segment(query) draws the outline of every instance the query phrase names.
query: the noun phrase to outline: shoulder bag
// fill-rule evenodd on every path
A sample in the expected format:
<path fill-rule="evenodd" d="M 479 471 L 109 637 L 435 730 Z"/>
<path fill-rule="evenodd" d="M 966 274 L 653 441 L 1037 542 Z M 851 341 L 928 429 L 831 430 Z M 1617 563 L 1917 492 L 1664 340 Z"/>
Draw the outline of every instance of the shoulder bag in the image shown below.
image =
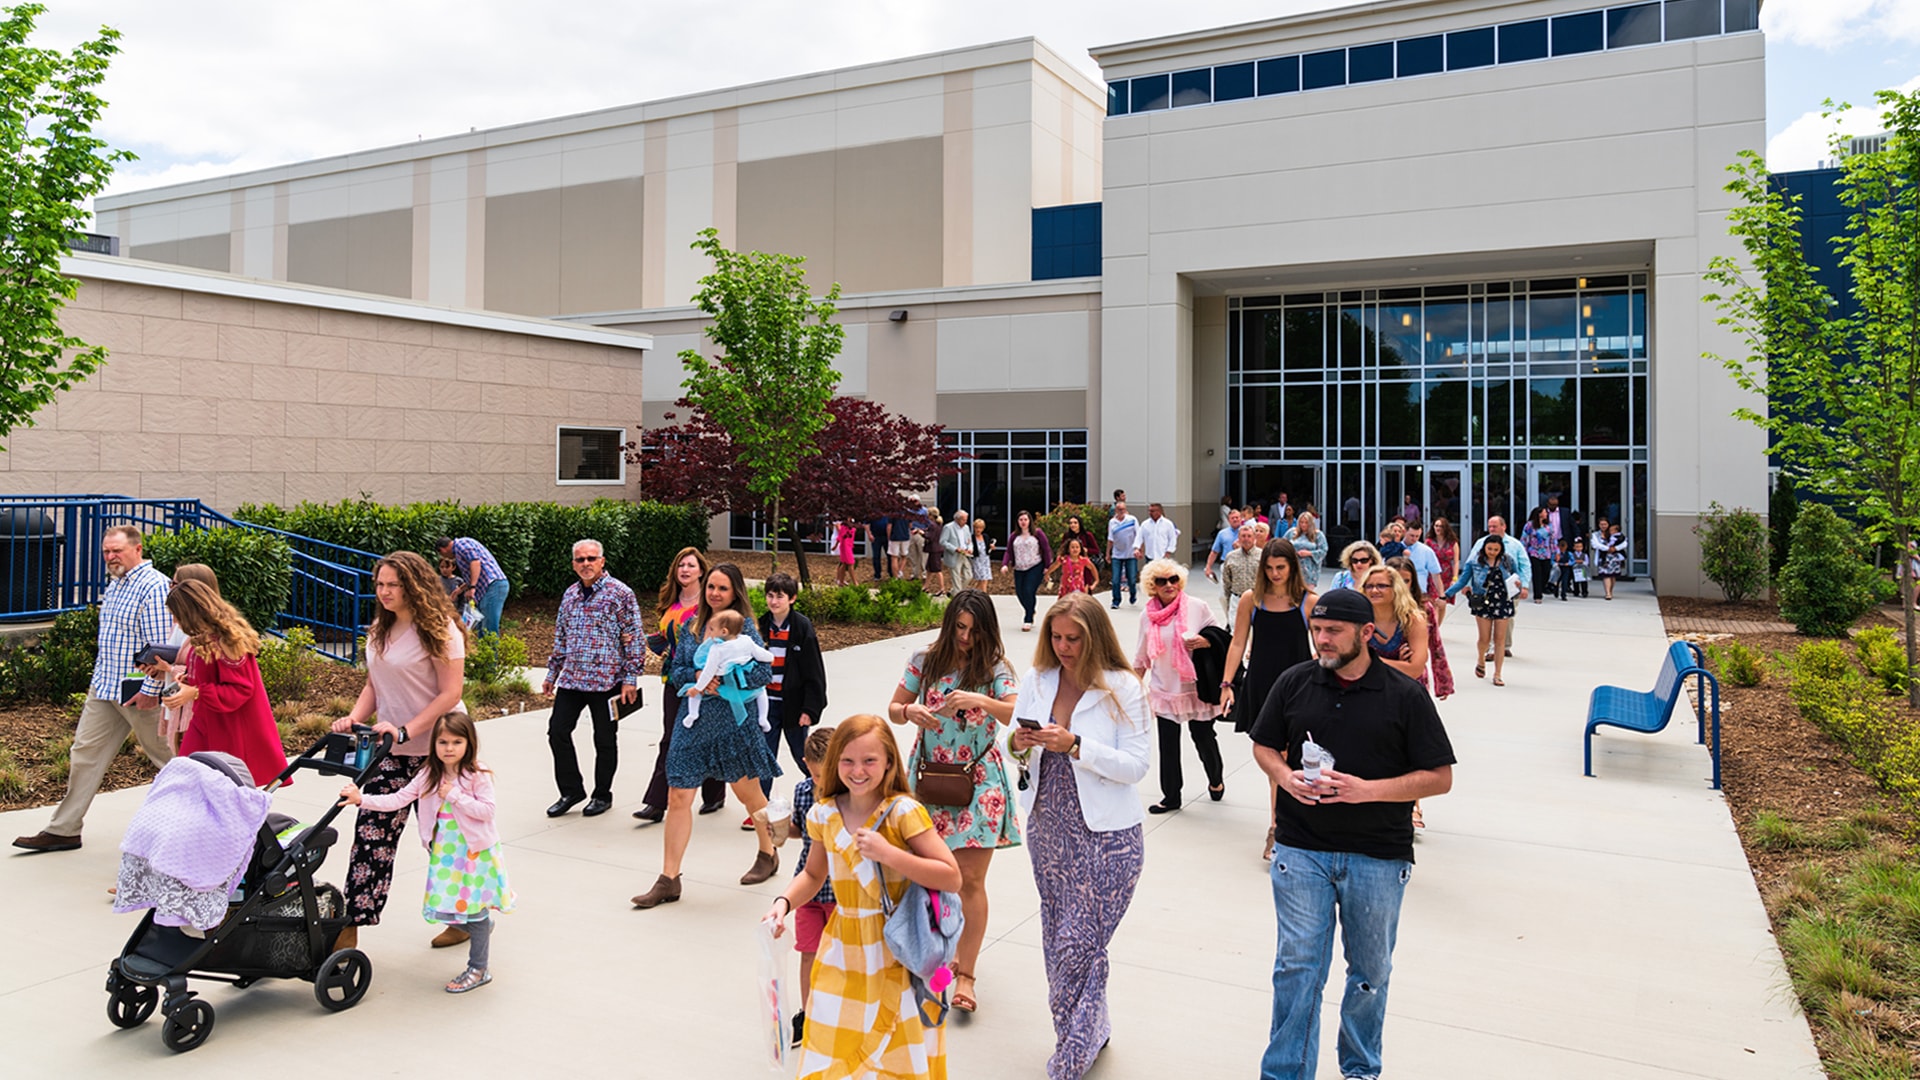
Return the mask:
<path fill-rule="evenodd" d="M 915 798 L 925 804 L 949 807 L 969 807 L 974 799 L 975 789 L 972 764 L 944 763 L 928 760 L 923 730 L 916 740 L 913 786 Z M 924 686 L 920 696 L 921 704 L 926 703 Z"/>
<path fill-rule="evenodd" d="M 885 867 L 875 862 L 884 917 L 883 940 L 890 954 L 907 970 L 923 1022 L 932 1027 L 942 1026 L 948 1010 L 946 994 L 953 980 L 952 966 L 964 920 L 958 894 L 930 889 L 910 881 L 899 903 L 894 903 L 887 888 Z M 897 800 L 890 802 L 878 820 L 884 824 Z"/>

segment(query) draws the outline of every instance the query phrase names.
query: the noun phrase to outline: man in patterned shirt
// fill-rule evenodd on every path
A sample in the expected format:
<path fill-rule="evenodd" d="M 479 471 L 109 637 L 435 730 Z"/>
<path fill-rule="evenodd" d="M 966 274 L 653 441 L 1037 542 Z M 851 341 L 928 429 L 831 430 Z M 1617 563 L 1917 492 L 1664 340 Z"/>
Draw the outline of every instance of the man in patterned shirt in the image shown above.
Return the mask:
<path fill-rule="evenodd" d="M 102 540 L 102 556 L 110 579 L 101 597 L 96 662 L 70 753 L 67 792 L 45 831 L 16 839 L 13 846 L 37 852 L 80 849 L 83 819 L 111 763 L 130 731 L 156 767 L 166 764 L 173 754 L 160 734 L 157 699 L 162 683 L 151 676 L 134 696 L 122 702 L 122 678 L 134 669 L 133 656 L 147 645 L 168 645 L 175 628 L 165 605 L 171 582 L 143 557 L 142 533 L 129 525 L 108 528 Z"/>
<path fill-rule="evenodd" d="M 451 538 L 442 537 L 437 541 L 436 550 L 442 559 L 452 558 L 460 584 L 452 596 L 456 609 L 468 599 L 475 601 L 483 617 L 482 627 L 487 633 L 498 634 L 503 609 L 510 589 L 509 582 L 494 556 L 486 546 L 471 537 Z"/>
<path fill-rule="evenodd" d="M 611 808 L 612 784 L 618 763 L 617 720 L 609 703 L 616 694 L 623 706 L 635 703 L 646 654 L 638 602 L 630 588 L 606 572 L 604 550 L 598 541 L 587 539 L 573 545 L 573 567 L 580 580 L 568 588 L 560 607 L 543 691 L 555 695 L 548 734 L 560 798 L 545 811 L 549 817 L 560 817 L 584 800 L 583 816 L 598 816 Z M 591 798 L 587 799 L 573 738 L 581 708 L 588 709 L 594 726 L 595 778 Z"/>

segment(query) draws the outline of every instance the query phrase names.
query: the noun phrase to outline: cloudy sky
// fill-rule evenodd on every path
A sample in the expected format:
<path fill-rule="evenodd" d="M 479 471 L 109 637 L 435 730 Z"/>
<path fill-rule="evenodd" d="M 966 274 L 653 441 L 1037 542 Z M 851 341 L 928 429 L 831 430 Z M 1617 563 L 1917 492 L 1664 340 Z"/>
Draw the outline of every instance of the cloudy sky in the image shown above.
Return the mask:
<path fill-rule="evenodd" d="M 721 4 L 578 0 L 540 10 L 522 0 L 335 0 L 320 4 L 221 0 L 49 0 L 54 8 L 40 23 L 46 44 L 71 44 L 106 23 L 124 35 L 105 93 L 111 104 L 100 133 L 142 157 L 117 175 L 112 190 L 130 190 L 441 135 L 1016 37 L 1035 35 L 1097 77 L 1088 49 L 1099 45 L 1340 5 L 1347 0 L 1216 0 L 1191 6 L 1126 0 L 967 0 L 824 0 L 811 4 L 742 0 Z M 1868 104 L 1878 88 L 1920 88 L 1920 0 L 1765 0 L 1762 23 L 1769 36 L 1769 160 L 1775 169 L 1809 168 L 1825 155 L 1824 99 Z M 1857 113 L 1844 121 L 1851 131 L 1875 130 L 1873 116 Z"/>

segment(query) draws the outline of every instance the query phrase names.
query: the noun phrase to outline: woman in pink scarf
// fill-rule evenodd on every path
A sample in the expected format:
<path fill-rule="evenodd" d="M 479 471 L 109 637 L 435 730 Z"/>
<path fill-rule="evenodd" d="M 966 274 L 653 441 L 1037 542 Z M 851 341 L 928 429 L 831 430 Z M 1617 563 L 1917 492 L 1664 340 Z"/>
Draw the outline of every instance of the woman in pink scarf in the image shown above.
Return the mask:
<path fill-rule="evenodd" d="M 1203 702 L 1197 694 L 1195 672 L 1190 653 L 1210 645 L 1199 632 L 1203 627 L 1220 625 L 1207 602 L 1186 594 L 1187 569 L 1165 557 L 1151 562 L 1141 573 L 1150 599 L 1140 623 L 1140 636 L 1133 667 L 1148 682 L 1149 704 L 1158 721 L 1162 801 L 1147 808 L 1151 814 L 1164 814 L 1181 808 L 1183 781 L 1180 738 L 1182 725 L 1189 731 L 1208 778 L 1208 795 L 1217 803 L 1224 795 L 1223 766 L 1214 726 L 1222 707 Z"/>

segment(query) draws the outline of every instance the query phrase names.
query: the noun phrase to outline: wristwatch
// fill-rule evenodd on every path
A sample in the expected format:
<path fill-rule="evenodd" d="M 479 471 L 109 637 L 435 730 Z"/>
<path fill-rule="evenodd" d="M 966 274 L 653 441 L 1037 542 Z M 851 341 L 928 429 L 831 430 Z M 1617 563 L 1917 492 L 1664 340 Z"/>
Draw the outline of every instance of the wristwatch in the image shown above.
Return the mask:
<path fill-rule="evenodd" d="M 1082 737 L 1076 734 L 1073 739 L 1073 742 L 1068 755 L 1077 761 L 1080 757 L 1082 742 Z"/>

